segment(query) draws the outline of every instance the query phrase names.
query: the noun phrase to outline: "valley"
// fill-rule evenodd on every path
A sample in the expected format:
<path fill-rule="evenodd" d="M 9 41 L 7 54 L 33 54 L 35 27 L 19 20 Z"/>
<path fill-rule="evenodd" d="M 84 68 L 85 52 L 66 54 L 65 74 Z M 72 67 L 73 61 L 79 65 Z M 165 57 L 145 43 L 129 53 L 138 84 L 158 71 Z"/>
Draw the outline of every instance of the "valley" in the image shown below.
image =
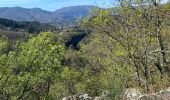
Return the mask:
<path fill-rule="evenodd" d="M 15 2 L 6 1 L 0 9 L 0 100 L 169 100 L 170 98 L 170 23 L 169 14 L 170 2 L 164 2 L 155 0 L 143 1 L 138 1 L 134 0 L 130 1 L 124 0 L 114 1 L 115 5 L 106 7 L 102 6 L 96 6 L 90 1 L 71 1 L 53 1 L 49 0 L 45 1 L 36 1 L 29 0 L 27 1 L 15 0 Z M 60 6 L 58 3 L 62 4 L 62 8 L 56 10 L 56 5 Z M 16 5 L 18 7 L 3 7 L 7 4 L 10 6 Z M 52 11 L 48 11 L 49 7 L 54 7 Z M 66 3 L 73 6 L 64 7 Z M 27 5 L 26 9 L 17 5 L 22 6 Z M 78 4 L 83 4 L 82 3 L 87 5 L 78 6 Z M 3 4 L 0 1 L 0 6 Z M 93 4 L 92 6 L 87 4 Z"/>

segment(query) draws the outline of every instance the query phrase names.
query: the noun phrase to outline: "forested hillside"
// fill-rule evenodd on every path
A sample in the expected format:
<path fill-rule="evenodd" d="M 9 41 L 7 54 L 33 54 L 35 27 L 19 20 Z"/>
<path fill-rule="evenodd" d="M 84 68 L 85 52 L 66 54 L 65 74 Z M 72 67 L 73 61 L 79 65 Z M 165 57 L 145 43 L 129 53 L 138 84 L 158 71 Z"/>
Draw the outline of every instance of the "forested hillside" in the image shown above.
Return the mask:
<path fill-rule="evenodd" d="M 90 100 L 110 100 L 136 100 L 134 99 L 127 99 L 123 98 L 124 90 L 130 88 L 134 88 L 143 92 L 152 94 L 156 93 L 162 89 L 170 87 L 170 51 L 169 53 L 170 45 L 169 46 L 170 38 L 170 3 L 163 4 L 157 0 L 141 1 L 133 1 L 119 0 L 120 6 L 115 9 L 117 10 L 109 9 L 94 8 L 92 14 L 82 21 L 79 22 L 77 26 L 66 29 L 61 29 L 58 33 L 57 31 L 47 30 L 50 26 L 33 22 L 17 22 L 4 19 L 0 19 L 0 24 L 2 27 L 18 29 L 24 29 L 29 32 L 28 25 L 33 26 L 34 29 L 40 29 L 41 31 L 35 31 L 40 33 L 36 35 L 29 35 L 25 41 L 17 40 L 13 43 L 7 36 L 0 36 L 0 99 L 5 100 L 87 100 L 78 98 L 72 99 L 78 95 L 87 94 L 91 97 L 96 97 L 87 99 Z M 158 100 L 156 99 L 144 99 L 144 97 L 140 97 L 141 100 Z M 160 100 L 165 100 L 160 97 Z M 42 31 L 46 31 L 48 32 L 40 32 Z"/>
<path fill-rule="evenodd" d="M 6 19 L 0 18 L 0 28 L 1 32 L 0 35 L 4 35 L 8 37 L 11 40 L 15 40 L 19 38 L 21 39 L 25 39 L 25 38 L 29 37 L 30 34 L 37 34 L 41 32 L 51 31 L 54 32 L 60 32 L 60 28 L 58 28 L 54 26 L 50 25 L 37 22 L 33 22 L 21 21 L 15 21 Z"/>

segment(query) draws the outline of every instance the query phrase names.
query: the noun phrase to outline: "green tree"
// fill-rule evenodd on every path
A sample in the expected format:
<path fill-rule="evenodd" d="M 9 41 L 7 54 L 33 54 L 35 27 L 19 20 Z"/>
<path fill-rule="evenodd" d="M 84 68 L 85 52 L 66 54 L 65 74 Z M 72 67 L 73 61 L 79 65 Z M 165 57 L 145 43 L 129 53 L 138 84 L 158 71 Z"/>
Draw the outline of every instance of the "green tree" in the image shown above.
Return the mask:
<path fill-rule="evenodd" d="M 65 53 L 64 47 L 57 42 L 57 35 L 53 33 L 49 32 L 45 32 L 47 33 L 40 33 L 39 35 L 28 40 L 28 42 L 22 43 L 17 53 L 16 53 L 12 51 L 6 54 L 2 55 L 0 60 L 1 64 L 1 74 L 2 78 L 0 82 L 1 84 L 2 89 L 1 90 L 1 94 L 3 99 L 7 98 L 12 99 L 41 99 L 45 98 L 50 97 L 51 86 L 58 80 L 59 74 L 62 67 L 61 62 L 64 56 L 64 51 Z"/>
<path fill-rule="evenodd" d="M 64 51 L 64 47 L 61 45 L 57 43 L 57 35 L 50 32 L 45 32 L 47 33 L 42 33 L 35 37 L 34 37 L 28 41 L 29 42 L 23 44 L 23 46 L 21 46 L 21 51 L 18 57 L 19 67 L 18 67 L 20 79 L 24 79 L 25 80 L 20 80 L 26 83 L 29 89 L 30 88 L 32 89 L 28 91 L 31 91 L 39 97 L 48 95 L 49 90 L 50 92 L 50 87 L 53 82 L 58 76 L 61 66 L 61 60 L 63 59 Z M 20 98 L 21 98 L 25 95 L 21 95 Z M 26 92 L 24 89 L 23 90 L 23 92 Z"/>
<path fill-rule="evenodd" d="M 99 34 L 95 36 L 97 37 L 101 36 L 103 38 L 97 41 L 103 41 L 104 44 L 111 39 L 114 48 L 111 52 L 115 65 L 119 64 L 118 68 L 121 66 L 125 66 L 129 69 L 134 72 L 134 77 L 137 77 L 136 82 L 138 87 L 142 87 L 146 91 L 153 91 L 157 88 L 152 84 L 159 84 L 161 79 L 159 78 L 164 78 L 168 80 L 167 75 L 169 74 L 168 61 L 168 48 L 169 48 L 168 44 L 168 39 L 169 35 L 167 29 L 168 31 L 169 26 L 167 22 L 169 22 L 168 17 L 168 11 L 169 7 L 168 4 L 161 4 L 161 1 L 154 0 L 144 1 L 139 1 L 133 0 L 129 1 L 125 0 L 119 0 L 118 2 L 120 5 L 120 10 L 119 15 L 115 15 L 112 9 L 95 9 L 94 13 L 91 16 L 84 20 L 82 26 L 92 30 L 93 34 Z M 128 84 L 132 84 L 134 79 L 132 77 Z M 95 45 L 91 48 L 98 48 L 99 45 Z M 162 84 L 160 88 L 166 86 Z M 154 81 L 157 77 L 157 82 Z M 111 46 L 107 47 L 110 48 Z M 132 85 L 135 86 L 137 85 Z"/>

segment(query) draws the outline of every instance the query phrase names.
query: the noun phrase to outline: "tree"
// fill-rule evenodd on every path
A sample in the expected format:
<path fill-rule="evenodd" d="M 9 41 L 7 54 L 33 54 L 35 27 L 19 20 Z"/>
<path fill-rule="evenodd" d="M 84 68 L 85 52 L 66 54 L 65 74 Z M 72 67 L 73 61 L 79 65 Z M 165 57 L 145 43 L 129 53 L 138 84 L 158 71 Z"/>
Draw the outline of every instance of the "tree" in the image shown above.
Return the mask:
<path fill-rule="evenodd" d="M 30 39 L 26 43 L 22 43 L 20 47 L 19 46 L 19 51 L 16 53 L 12 51 L 10 53 L 2 55 L 0 60 L 1 64 L 1 70 L 2 78 L 0 83 L 2 84 L 1 95 L 3 99 L 7 98 L 12 99 L 40 99 L 45 98 L 50 96 L 51 87 L 56 81 L 59 75 L 61 68 L 61 59 L 62 61 L 64 55 L 64 51 L 65 51 L 63 46 L 57 43 L 57 35 L 50 32 L 45 32 L 47 33 L 41 33 L 37 36 Z"/>
<path fill-rule="evenodd" d="M 133 72 L 136 73 L 137 77 L 136 84 L 137 82 L 139 87 L 144 86 L 146 91 L 151 91 L 152 84 L 155 84 L 155 77 L 161 77 L 165 78 L 167 77 L 165 76 L 169 74 L 168 61 L 168 54 L 167 50 L 168 46 L 166 43 L 168 43 L 168 38 L 167 40 L 165 36 L 169 37 L 167 29 L 169 27 L 167 23 L 168 21 L 168 15 L 167 17 L 169 7 L 165 4 L 161 6 L 161 1 L 152 0 L 150 1 L 133 1 L 119 0 L 120 10 L 119 15 L 115 15 L 112 11 L 112 9 L 99 9 L 101 8 L 95 9 L 95 10 L 93 14 L 83 22 L 82 26 L 89 28 L 96 34 L 102 35 L 103 39 L 107 39 L 104 41 L 106 41 L 111 38 L 112 42 L 113 40 L 113 45 L 115 45 L 113 53 L 115 58 L 114 61 L 116 64 L 123 65 L 128 67 L 132 67 L 135 71 Z M 108 37 L 110 38 L 103 38 L 105 37 L 109 36 Z"/>
<path fill-rule="evenodd" d="M 28 83 L 29 88 L 33 88 L 32 89 L 28 91 L 36 92 L 34 93 L 38 95 L 36 96 L 46 96 L 50 90 L 50 87 L 51 85 L 57 77 L 59 73 L 61 66 L 61 61 L 63 57 L 64 53 L 64 47 L 61 45 L 57 43 L 57 39 L 56 35 L 50 32 L 45 32 L 47 33 L 42 33 L 35 37 L 29 40 L 28 43 L 24 43 L 22 47 L 21 45 L 21 51 L 19 55 L 18 60 L 20 63 L 18 70 L 20 70 L 18 74 L 19 74 L 20 78 L 23 78 L 26 83 L 27 85 Z"/>

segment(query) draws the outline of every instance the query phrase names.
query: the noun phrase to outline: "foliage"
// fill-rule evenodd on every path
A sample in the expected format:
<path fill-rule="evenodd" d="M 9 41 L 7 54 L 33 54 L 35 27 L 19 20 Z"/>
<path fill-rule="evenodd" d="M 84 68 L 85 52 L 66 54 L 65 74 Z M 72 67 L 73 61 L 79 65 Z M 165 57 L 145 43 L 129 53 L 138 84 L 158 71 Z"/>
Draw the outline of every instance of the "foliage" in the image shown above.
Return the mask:
<path fill-rule="evenodd" d="M 65 96 L 88 93 L 91 96 L 105 96 L 106 100 L 121 100 L 121 96 L 125 88 L 138 88 L 146 92 L 155 92 L 163 88 L 168 87 L 170 78 L 169 56 L 169 47 L 170 49 L 169 40 L 169 17 L 168 13 L 169 5 L 167 4 L 162 5 L 158 1 L 151 0 L 146 7 L 145 2 L 139 1 L 132 1 L 120 0 L 117 15 L 113 14 L 116 12 L 111 9 L 105 9 L 95 8 L 89 17 L 79 23 L 81 25 L 67 32 L 63 31 L 60 35 L 55 34 L 51 32 L 45 32 L 41 33 L 36 36 L 29 37 L 29 38 L 26 42 L 18 41 L 12 44 L 10 43 L 6 37 L 0 37 L 0 99 L 20 99 L 37 100 L 42 99 L 53 100 L 60 99 Z M 138 7 L 133 7 L 134 3 L 138 4 Z"/>
<path fill-rule="evenodd" d="M 131 87 L 135 86 L 141 88 L 146 92 L 154 92 L 159 89 L 163 88 L 168 86 L 164 84 L 160 85 L 161 81 L 169 80 L 169 55 L 168 51 L 169 45 L 167 44 L 169 40 L 169 32 L 166 30 L 169 30 L 169 23 L 168 25 L 169 19 L 169 11 L 168 13 L 169 8 L 168 4 L 162 4 L 159 2 L 154 0 L 150 1 L 133 1 L 120 0 L 119 2 L 120 6 L 120 10 L 119 15 L 114 15 L 111 9 L 96 9 L 93 15 L 89 17 L 80 24 L 83 27 L 92 29 L 93 34 L 97 34 L 96 37 L 102 36 L 102 39 L 97 41 L 103 40 L 103 44 L 111 38 L 112 44 L 114 47 L 111 54 L 113 58 L 114 65 L 125 66 L 129 69 L 131 69 L 132 74 L 134 78 L 129 78 L 131 81 L 127 82 L 127 87 Z M 100 45 L 95 44 L 95 48 Z M 108 36 L 110 38 L 103 38 Z M 170 82 L 164 81 L 168 84 Z M 135 3 L 138 6 L 134 6 Z M 109 50 L 110 48 L 112 46 L 109 46 Z M 129 75 L 125 77 L 128 78 Z M 104 56 L 101 57 L 104 58 Z M 102 50 L 105 51 L 107 50 Z M 121 73 L 122 76 L 122 72 Z"/>
<path fill-rule="evenodd" d="M 2 54 L 0 62 L 1 62 L 1 82 L 0 80 L 1 86 L 1 96 L 4 100 L 5 98 L 16 99 L 27 99 L 25 98 L 32 99 L 48 97 L 48 94 L 51 88 L 51 86 L 54 82 L 59 76 L 60 71 L 62 67 L 61 66 L 61 60 L 63 59 L 64 53 L 64 47 L 61 45 L 57 43 L 57 36 L 54 34 L 50 32 L 45 32 L 47 33 L 42 33 L 37 36 L 30 39 L 26 43 L 22 43 L 19 47 L 19 48 L 18 52 L 12 51 L 6 54 Z"/>

